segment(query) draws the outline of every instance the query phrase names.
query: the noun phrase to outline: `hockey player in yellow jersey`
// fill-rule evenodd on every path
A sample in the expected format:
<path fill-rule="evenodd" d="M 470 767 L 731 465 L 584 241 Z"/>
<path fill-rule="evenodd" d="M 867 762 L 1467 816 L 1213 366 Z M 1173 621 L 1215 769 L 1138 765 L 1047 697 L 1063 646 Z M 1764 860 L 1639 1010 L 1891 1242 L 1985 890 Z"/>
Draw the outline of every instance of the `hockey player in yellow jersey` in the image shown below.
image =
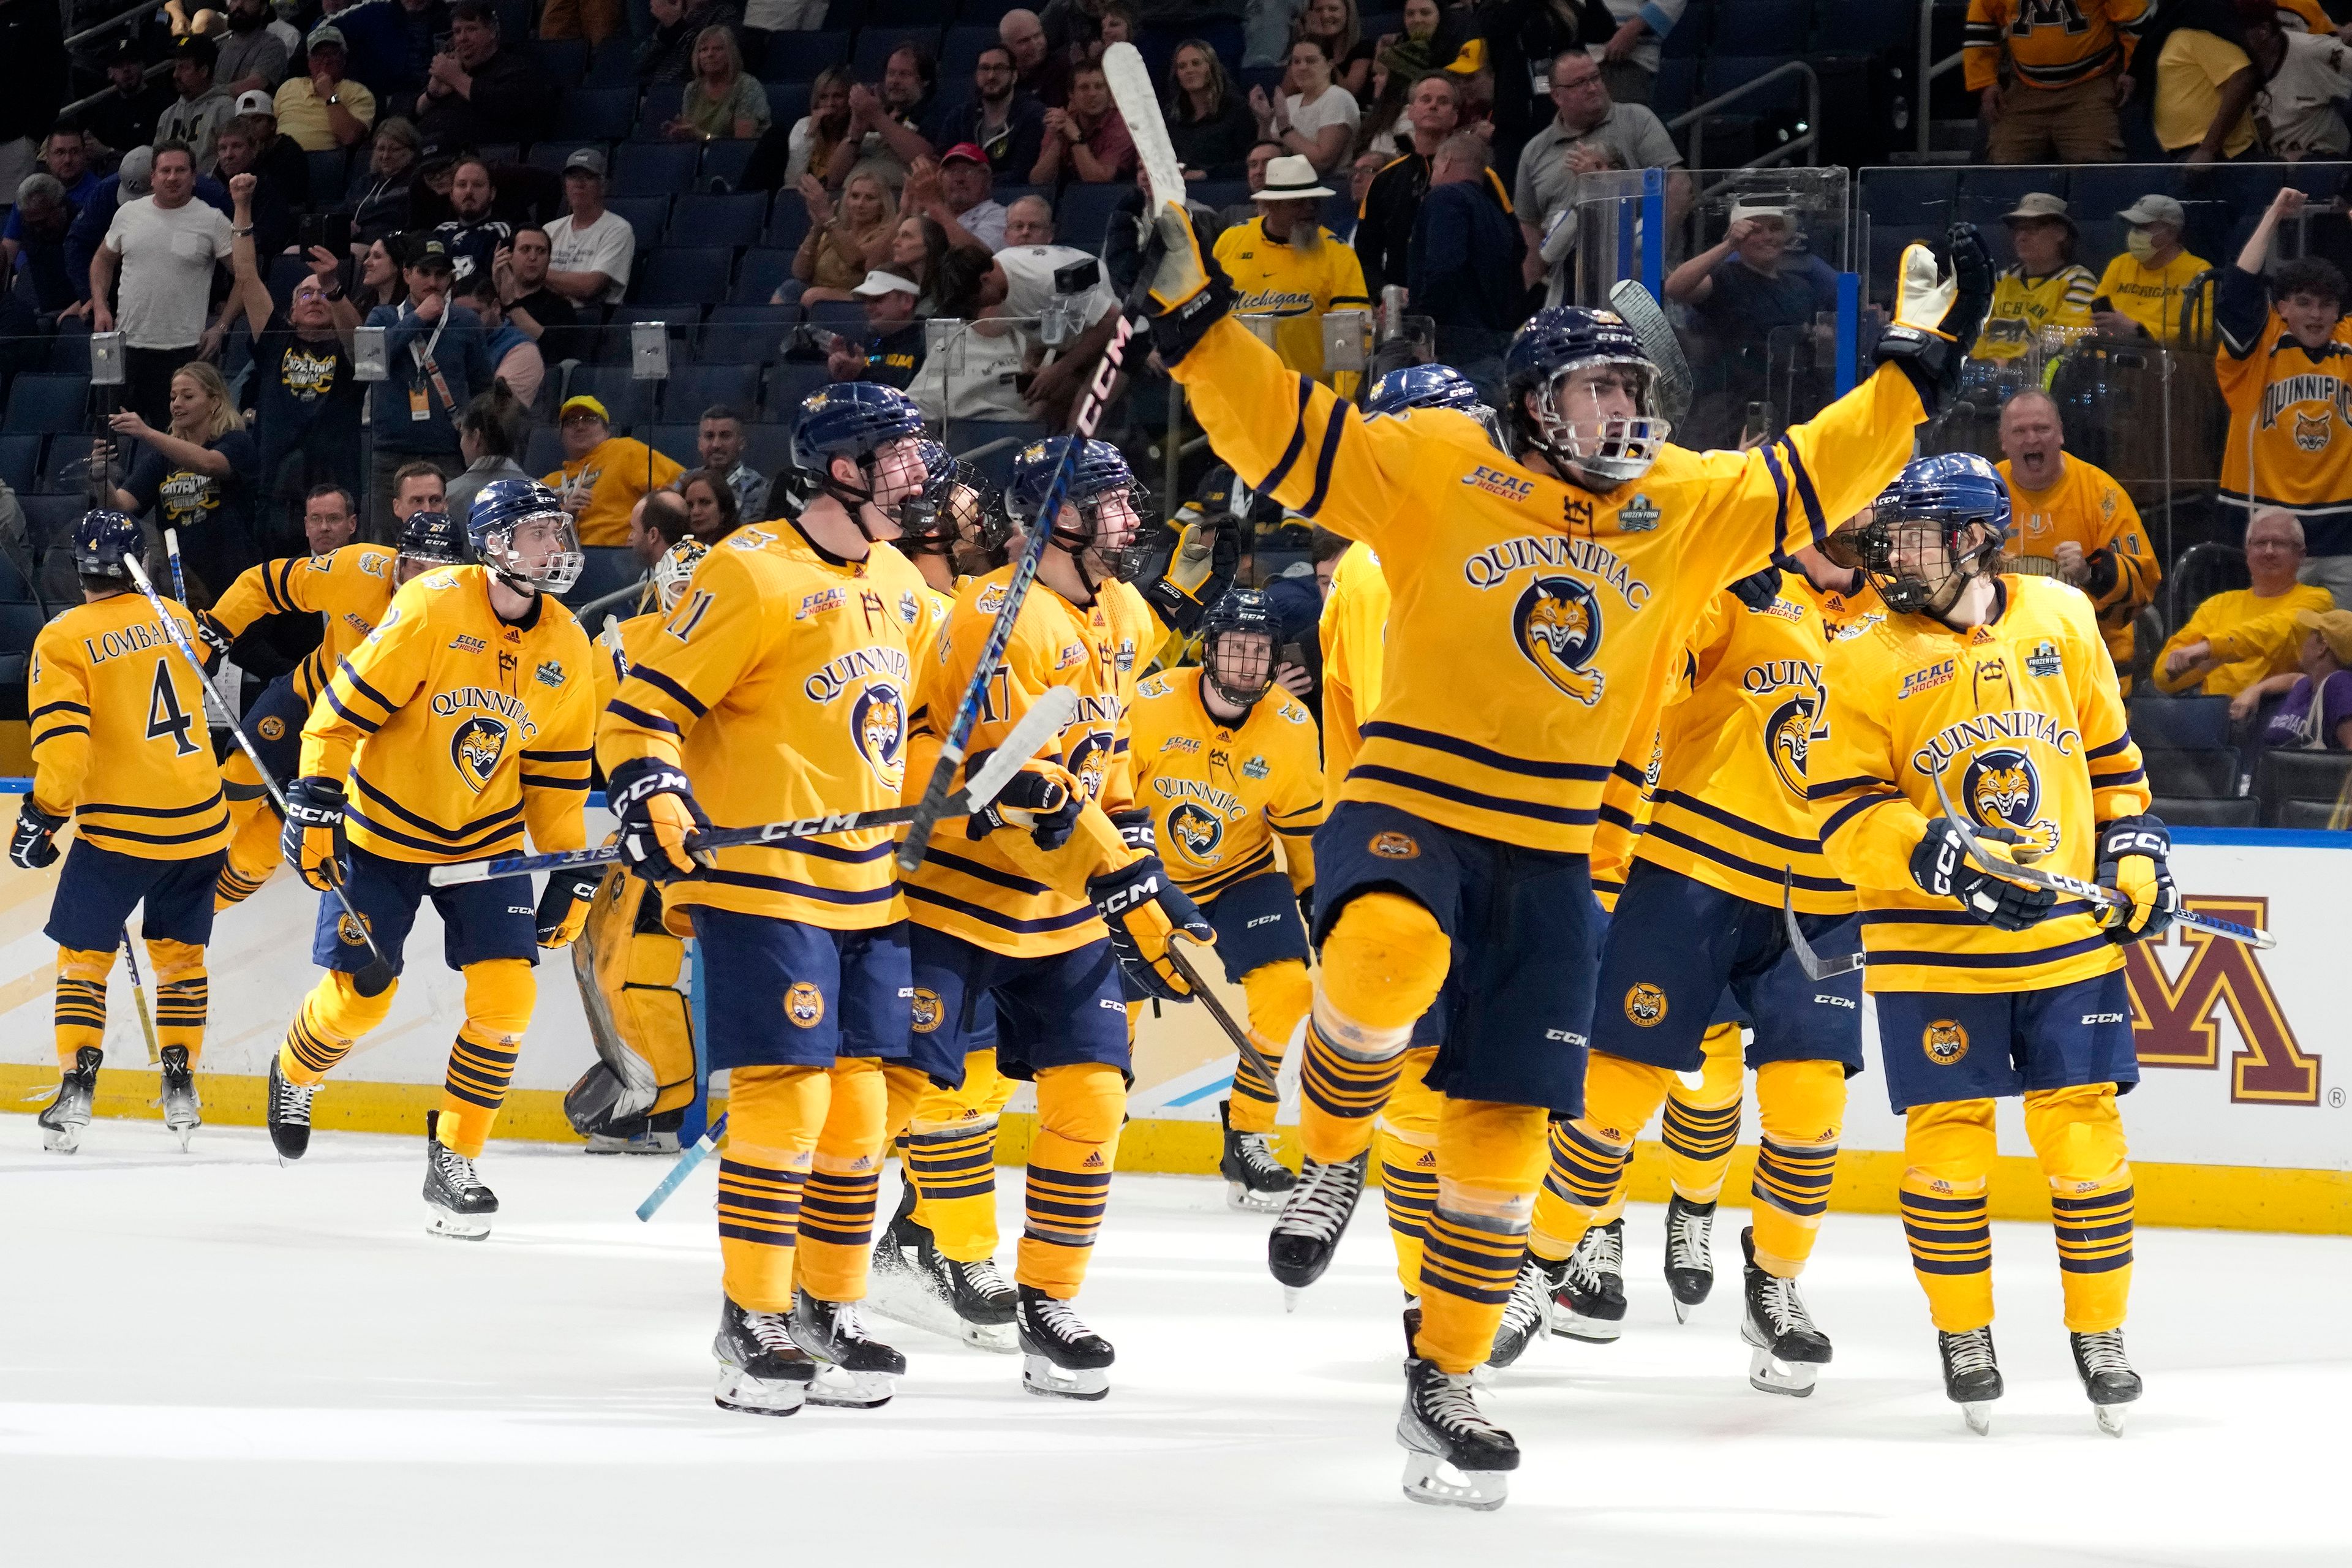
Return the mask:
<path fill-rule="evenodd" d="M 1310 837 L 1324 816 L 1322 775 L 1314 717 L 1272 681 L 1278 625 L 1264 594 L 1237 589 L 1212 605 L 1202 628 L 1202 662 L 1151 678 L 1139 687 L 1132 745 L 1136 799 L 1147 811 L 1171 875 L 1214 928 L 1226 975 L 1244 992 L 1251 1040 L 1277 1073 L 1289 1038 L 1311 1001 L 1305 921 L 1311 920 L 1314 876 Z M 1220 1169 L 1235 1208 L 1272 1211 L 1295 1180 L 1275 1158 L 1270 1145 L 1280 1090 L 1243 1061 L 1236 1064 L 1232 1096 L 1219 1107 L 1223 1133 Z"/>
<path fill-rule="evenodd" d="M 464 525 L 436 510 L 414 510 L 403 519 L 397 550 L 357 542 L 321 555 L 282 558 L 248 568 L 198 621 L 205 643 L 223 653 L 257 620 L 275 614 L 317 613 L 322 621 L 321 644 L 293 668 L 273 680 L 242 716 L 246 731 L 275 780 L 291 779 L 298 769 L 302 725 L 339 664 L 375 626 L 399 586 L 427 571 L 466 561 Z M 214 893 L 216 911 L 242 901 L 261 888 L 279 862 L 280 822 L 252 761 L 239 749 L 222 764 L 233 837 Z"/>
<path fill-rule="evenodd" d="M 1045 758 L 1024 771 L 993 806 L 967 819 L 964 842 L 942 832 L 907 886 L 914 955 L 914 1054 L 938 1083 L 958 1084 L 972 1053 L 992 1045 L 1000 1071 L 1035 1082 L 1038 1124 L 1026 1174 L 1026 1220 L 1017 1253 L 1012 1319 L 1024 1357 L 1024 1387 L 1041 1395 L 1101 1399 L 1115 1352 L 1072 1308 L 1107 1209 L 1130 1061 L 1123 984 L 1171 1000 L 1190 994 L 1164 953 L 1172 929 L 1207 943 L 1214 934 L 1150 849 L 1150 820 L 1135 809 L 1129 734 L 1139 664 L 1168 626 L 1119 572 L 1134 569 L 1134 478 L 1109 444 L 1066 436 L 1033 444 L 1016 458 L 1007 503 L 1016 521 L 1051 534 L 972 730 L 966 767 L 997 745 L 1048 686 L 1067 686 L 1080 696 L 1078 716 Z M 937 1251 L 956 1270 L 957 1311 L 968 1321 L 993 1271 L 989 1138 L 959 1152 L 922 1145 L 935 1121 L 929 1101 L 912 1113 L 908 1163 L 934 1160 L 933 1179 L 954 1180 L 964 1194 L 932 1209 Z M 910 781 L 924 782 L 1009 591 L 1013 567 L 970 583 L 960 595 L 916 703 Z M 1071 472 L 1059 507 L 1046 508 L 1066 452 Z M 964 1162 L 951 1179 L 942 1168 L 950 1157 Z"/>
<path fill-rule="evenodd" d="M 1901 1200 L 1906 1234 L 1937 1331 L 1948 1394 L 1979 1433 L 2002 1386 L 1994 1354 L 1987 1178 L 1995 1156 L 1994 1100 L 2022 1096 L 2027 1134 L 2049 1184 L 2070 1342 L 2085 1392 L 2111 1432 L 2141 1389 L 2121 1340 L 2132 1263 L 2133 1184 L 2116 1100 L 2139 1078 L 2121 946 L 2162 933 L 2178 910 L 2161 825 L 2088 602 L 2062 584 L 1989 571 L 2010 520 L 2007 486 L 1982 458 L 1959 454 L 1915 461 L 1880 499 L 1856 545 L 1887 618 L 1833 643 L 1824 675 L 1823 731 L 1809 753 L 1809 796 L 1831 868 L 1858 891 L 1873 1005 L 1891 1104 L 1906 1121 Z M 1996 875 L 2003 856 L 2128 895 L 2128 906 L 2111 910 Z M 1937 780 L 1986 840 L 1990 867 L 1971 859 L 1939 803 Z"/>
<path fill-rule="evenodd" d="M 551 492 L 530 480 L 498 480 L 476 495 L 468 525 L 469 564 L 434 570 L 400 589 L 373 632 L 341 660 L 304 726 L 299 776 L 288 786 L 284 851 L 306 884 L 323 892 L 311 958 L 328 972 L 306 999 L 272 1062 L 267 1122 L 282 1163 L 306 1152 L 312 1100 L 324 1076 L 389 1015 L 398 981 L 373 991 L 373 951 L 381 951 L 396 977 L 418 906 L 429 896 L 445 927 L 444 958 L 465 977 L 465 1020 L 453 1044 L 440 1106 L 426 1114 L 428 1231 L 470 1240 L 487 1237 L 498 1200 L 473 1169 L 505 1098 L 533 1007 L 536 951 L 568 944 L 589 912 L 567 879 L 552 879 L 535 912 L 523 883 L 503 880 L 432 887 L 433 868 L 521 852 L 525 835 L 541 853 L 583 848 L 593 726 L 590 646 L 576 621 L 552 596 L 575 581 L 582 561 L 568 516 Z"/>
<path fill-rule="evenodd" d="M 796 413 L 774 521 L 737 531 L 715 548 L 611 705 L 598 742 L 629 868 L 662 884 L 669 929 L 695 935 L 704 974 L 709 1069 L 731 1073 L 728 1141 L 721 1154 L 718 1216 L 723 1269 L 717 1404 L 752 1415 L 790 1415 L 804 1403 L 872 1408 L 890 1399 L 905 1358 L 866 1334 L 861 1316 L 886 1142 L 887 1068 L 909 1057 L 912 994 L 906 915 L 888 829 L 699 851 L 695 830 L 896 805 L 906 776 L 915 670 L 909 648 L 928 617 L 919 575 L 889 544 L 900 508 L 924 493 L 920 413 L 901 392 L 869 383 L 845 383 L 809 395 Z"/>
<path fill-rule="evenodd" d="M 1813 981 L 1792 952 L 1784 922 L 1783 894 L 1816 950 L 1849 954 L 1859 944 L 1853 890 L 1825 866 L 1806 798 L 1811 749 L 1823 737 L 1821 685 L 1830 640 L 1880 615 L 1860 574 L 1809 546 L 1795 551 L 1796 574 L 1770 566 L 1715 597 L 1684 652 L 1660 725 L 1646 827 L 1603 812 L 1595 867 L 1630 859 L 1604 942 L 1580 1117 L 1550 1124 L 1549 1168 L 1534 1210 L 1528 1251 L 1493 1356 L 1502 1365 L 1547 1321 L 1562 1336 L 1606 1342 L 1618 1336 L 1625 1300 L 1604 1282 L 1622 1249 L 1621 1229 L 1595 1261 L 1578 1257 L 1579 1244 L 1618 1196 L 1638 1134 L 1685 1076 L 1705 1069 L 1706 1036 L 1749 1023 L 1746 1064 L 1757 1070 L 1762 1140 L 1752 1188 L 1754 1226 L 1743 1233 L 1743 1336 L 1752 1347 L 1750 1384 L 1765 1392 L 1806 1395 L 1832 1351 L 1797 1290 L 1832 1184 L 1849 1076 L 1862 1070 L 1859 973 Z M 1715 1193 L 1695 1201 L 1677 1191 L 1667 1208 L 1668 1272 L 1679 1318 L 1707 1293 Z"/>
<path fill-rule="evenodd" d="M 564 1098 L 566 1119 L 586 1140 L 589 1153 L 676 1153 L 678 1130 L 694 1089 L 693 1044 L 686 994 L 680 988 L 684 940 L 666 928 L 659 887 L 616 866 L 603 872 L 554 871 L 589 889 L 590 914 L 570 953 L 597 1058 Z M 668 617 L 684 599 L 689 580 L 709 547 L 690 537 L 680 540 L 656 560 L 650 576 L 653 608 L 625 621 L 608 621 L 593 649 L 593 710 L 602 728 L 611 701 L 635 660 L 644 658 Z"/>
<path fill-rule="evenodd" d="M 61 1085 L 37 1120 L 47 1150 L 74 1152 L 90 1119 L 105 1027 L 107 982 L 131 912 L 140 908 L 154 989 L 164 1118 L 184 1144 L 200 1120 L 193 1072 L 201 1056 L 209 995 L 205 954 L 212 927 L 211 885 L 229 834 L 218 766 L 205 733 L 203 689 L 160 623 L 153 604 L 133 587 L 127 562 L 145 548 L 138 522 L 119 511 L 92 510 L 76 525 L 71 553 L 84 599 L 44 626 L 32 648 L 26 694 L 34 780 L 16 817 L 8 854 L 18 867 L 37 870 L 58 860 L 54 837 L 70 819 L 77 831 L 58 876 L 44 934 L 58 944 L 54 1025 Z M 195 616 L 168 598 L 163 607 L 193 639 Z"/>
<path fill-rule="evenodd" d="M 1503 1501 L 1517 1446 L 1477 1409 L 1469 1375 L 1488 1354 L 1524 1251 L 1550 1115 L 1579 1115 L 1595 979 L 1595 915 L 1587 858 L 1601 807 L 1633 799 L 1671 665 L 1717 591 L 1801 543 L 1820 542 L 1901 466 L 1917 424 L 1953 386 L 1990 291 L 1990 268 L 1972 231 L 1956 232 L 1957 271 L 1945 280 L 1924 246 L 1906 253 L 1895 324 L 1875 351 L 1881 366 L 1853 393 L 1759 451 L 1700 455 L 1668 446 L 1649 398 L 1655 372 L 1633 331 L 1612 314 L 1562 306 L 1537 313 L 1507 354 L 1508 458 L 1466 416 L 1438 408 L 1370 418 L 1292 372 L 1228 315 L 1232 288 L 1202 255 L 1181 207 L 1161 208 L 1149 259 L 1154 342 L 1220 455 L 1287 506 L 1380 552 L 1394 595 L 1382 700 L 1316 847 L 1321 969 L 1305 1047 L 1303 1088 L 1335 1106 L 1383 1102 L 1419 1017 L 1446 991 L 1446 1039 L 1427 1078 L 1445 1097 L 1436 1147 L 1438 1194 L 1423 1251 L 1421 1322 L 1397 1435 L 1408 1454 L 1403 1489 L 1412 1500 L 1493 1508 Z M 1312 1160 L 1288 1208 L 1327 1206 L 1344 1224 L 1363 1180 L 1361 1152 L 1339 1165 Z"/>

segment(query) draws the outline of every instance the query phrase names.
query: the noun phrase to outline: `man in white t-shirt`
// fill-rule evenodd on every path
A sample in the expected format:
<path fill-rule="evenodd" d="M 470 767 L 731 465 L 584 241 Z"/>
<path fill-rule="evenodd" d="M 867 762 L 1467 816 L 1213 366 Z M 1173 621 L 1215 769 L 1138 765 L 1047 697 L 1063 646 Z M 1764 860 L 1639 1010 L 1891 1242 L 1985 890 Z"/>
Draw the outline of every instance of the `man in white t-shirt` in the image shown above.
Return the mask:
<path fill-rule="evenodd" d="M 151 195 L 121 205 L 90 266 L 93 331 L 122 331 L 127 351 L 126 403 L 156 429 L 170 428 L 169 395 L 172 374 L 196 355 L 196 345 L 204 333 L 215 268 L 231 255 L 233 237 L 229 221 L 215 208 L 193 198 L 195 173 L 194 153 L 184 142 L 162 142 L 154 148 Z M 119 276 L 121 298 L 110 308 Z"/>
<path fill-rule="evenodd" d="M 2331 34 L 2290 33 L 2281 26 L 2274 11 L 2257 17 L 2250 11 L 2240 17 L 2248 54 L 2263 79 L 2253 108 L 2272 155 L 2282 159 L 2341 158 L 2352 148 L 2352 137 L 2337 101 L 2352 94 L 2352 47 Z"/>
<path fill-rule="evenodd" d="M 548 226 L 551 254 L 546 286 L 578 305 L 619 302 L 629 281 L 636 241 L 632 226 L 604 206 L 606 163 L 604 153 L 593 147 L 575 151 L 564 164 L 563 180 L 570 216 Z"/>

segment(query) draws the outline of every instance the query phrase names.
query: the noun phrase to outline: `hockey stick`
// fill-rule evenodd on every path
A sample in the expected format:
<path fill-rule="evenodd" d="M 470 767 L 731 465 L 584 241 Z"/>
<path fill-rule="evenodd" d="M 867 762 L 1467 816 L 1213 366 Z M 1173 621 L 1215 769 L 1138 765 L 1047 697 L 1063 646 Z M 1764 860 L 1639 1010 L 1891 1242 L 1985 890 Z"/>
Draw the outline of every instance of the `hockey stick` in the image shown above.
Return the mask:
<path fill-rule="evenodd" d="M 635 1212 L 640 1222 L 648 1222 L 682 1184 L 715 1149 L 727 1126 L 729 1116 L 725 1113 L 709 1125 L 699 1139 L 681 1153 L 670 1171 Z"/>
<path fill-rule="evenodd" d="M 1092 437 L 1104 414 L 1146 302 L 1151 268 L 1145 267 L 1119 308 L 1120 320 L 1079 402 L 1072 433 L 1053 474 L 991 632 L 943 739 L 939 759 L 909 821 L 909 830 L 896 857 L 903 874 L 919 869 L 937 823 L 950 813 L 950 783 L 961 764 L 990 681 L 1003 658 L 1053 532 L 1084 439 Z M 1133 45 L 1120 43 L 1108 47 L 1102 62 L 1116 100 L 1131 121 L 1139 110 L 1129 101 L 1139 79 L 1142 85 L 1141 104 L 1152 105 L 1147 123 L 1134 121 L 1129 129 L 1147 174 L 1175 174 L 1175 184 L 1160 187 L 1181 195 L 1182 183 L 1150 89 L 1149 72 Z M 1152 199 L 1164 204 L 1171 199 L 1153 193 Z"/>
<path fill-rule="evenodd" d="M 136 1011 L 142 1026 L 151 1066 L 160 1062 L 160 1047 L 142 979 L 138 967 L 127 925 L 122 929 L 121 949 L 133 994 Z"/>
<path fill-rule="evenodd" d="M 1218 996 L 1208 986 L 1198 969 L 1178 944 L 1192 940 L 1171 931 L 1166 951 L 1171 963 L 1192 987 L 1193 995 L 1202 1002 L 1244 1060 L 1269 1086 L 1278 1086 L 1279 1071 L 1261 1054 Z"/>
<path fill-rule="evenodd" d="M 1642 342 L 1645 352 L 1658 372 L 1659 409 L 1671 423 L 1678 423 L 1687 415 L 1695 383 L 1684 352 L 1660 306 L 1640 281 L 1627 278 L 1611 287 L 1610 303 Z"/>
<path fill-rule="evenodd" d="M 1805 937 L 1793 907 L 1792 893 L 1792 868 L 1784 868 L 1783 915 L 1785 931 L 1792 952 L 1809 980 L 1817 983 L 1864 969 L 1867 963 L 1866 953 L 1860 951 L 1833 959 L 1822 960 Z"/>
<path fill-rule="evenodd" d="M 166 611 L 142 563 L 132 555 L 122 558 L 137 586 L 155 612 L 168 640 L 185 660 L 200 683 L 200 687 L 227 719 L 227 728 L 253 766 L 282 819 L 288 814 L 285 793 L 243 729 L 221 698 L 176 619 Z M 339 880 L 328 889 L 341 905 L 352 928 L 358 931 L 370 954 L 370 963 L 353 977 L 355 988 L 364 996 L 380 995 L 394 981 L 393 968 L 377 943 L 367 922 L 361 916 Z"/>
<path fill-rule="evenodd" d="M 1958 813 L 1947 792 L 1940 766 L 1929 774 L 1946 821 L 1961 838 L 1971 860 L 1983 871 L 2004 879 L 2068 894 L 2104 908 L 2129 911 L 2136 906 L 2128 896 L 2099 885 L 1986 854 L 1980 844 L 1983 833 Z M 2229 921 L 2179 907 L 2172 911 L 2173 922 L 2263 950 L 2275 946 L 2275 938 L 2264 930 Z"/>
<path fill-rule="evenodd" d="M 1044 693 L 1013 728 L 1003 744 L 988 755 L 963 789 L 950 795 L 946 815 L 967 815 L 992 803 L 1023 767 L 1075 718 L 1078 700 L 1074 689 L 1055 687 Z M 916 808 L 898 806 L 857 813 L 830 814 L 748 826 L 703 830 L 688 837 L 688 849 L 715 849 L 907 825 L 915 821 Z M 428 877 L 429 885 L 439 887 L 616 862 L 621 857 L 617 846 L 608 845 L 572 851 L 515 857 L 435 868 Z"/>

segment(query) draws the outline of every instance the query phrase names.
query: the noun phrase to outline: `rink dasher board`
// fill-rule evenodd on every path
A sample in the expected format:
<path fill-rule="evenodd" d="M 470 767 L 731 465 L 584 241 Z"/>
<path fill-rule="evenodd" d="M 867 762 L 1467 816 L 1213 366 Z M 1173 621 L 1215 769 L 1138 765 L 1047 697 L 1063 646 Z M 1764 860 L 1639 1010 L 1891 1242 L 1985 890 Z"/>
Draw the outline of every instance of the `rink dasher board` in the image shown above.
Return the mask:
<path fill-rule="evenodd" d="M 2352 952 L 2352 852 L 2339 834 L 2184 832 L 2173 860 L 2179 885 L 2202 909 L 2274 930 L 2280 944 L 2269 953 L 2176 933 L 2132 951 L 2130 977 L 2143 1081 L 2123 1102 L 2136 1167 L 2174 1166 L 2184 1194 L 2206 1169 L 2206 1193 L 2177 1222 L 2222 1225 L 2242 1209 L 2253 1228 L 2352 1232 L 2352 989 L 2345 960 Z M 254 899 L 221 916 L 210 952 L 212 1018 L 201 1072 L 214 1121 L 257 1121 L 269 1058 L 318 973 L 308 960 L 319 899 L 282 871 Z M 463 981 L 441 963 L 442 927 L 428 903 L 409 939 L 407 972 L 389 1018 L 335 1076 L 319 1102 L 321 1126 L 413 1131 L 436 1097 L 463 1008 Z M 1199 1009 L 1168 1005 L 1139 1023 L 1131 1111 L 1120 1167 L 1207 1173 L 1215 1168 L 1214 1115 L 1232 1069 L 1232 1054 Z M 57 873 L 6 868 L 0 881 L 0 1104 L 37 1110 L 53 1082 L 54 946 L 40 933 Z M 560 1098 L 594 1055 L 568 956 L 553 953 L 538 967 L 538 1005 L 498 1135 L 572 1142 Z M 1873 1013 L 1864 1005 L 1867 1072 L 1852 1082 L 1837 1206 L 1882 1208 L 1874 1194 L 1899 1172 L 1867 1155 L 1900 1150 L 1902 1122 L 1887 1109 Z M 118 964 L 110 989 L 107 1072 L 100 1113 L 155 1115 L 127 982 Z M 1003 1156 L 1016 1160 L 1026 1142 L 1027 1090 L 1013 1104 Z M 2000 1118 L 2002 1155 L 2031 1156 L 2014 1106 Z M 1652 1150 L 1637 1161 L 1635 1196 L 1659 1185 Z M 1751 1154 L 1744 1148 L 1726 1194 L 1738 1202 Z M 1742 1118 L 1745 1143 L 1756 1137 L 1752 1095 Z M 2152 1224 L 2150 1183 L 2143 1176 L 2141 1218 Z M 593 813 L 592 841 L 610 826 Z"/>

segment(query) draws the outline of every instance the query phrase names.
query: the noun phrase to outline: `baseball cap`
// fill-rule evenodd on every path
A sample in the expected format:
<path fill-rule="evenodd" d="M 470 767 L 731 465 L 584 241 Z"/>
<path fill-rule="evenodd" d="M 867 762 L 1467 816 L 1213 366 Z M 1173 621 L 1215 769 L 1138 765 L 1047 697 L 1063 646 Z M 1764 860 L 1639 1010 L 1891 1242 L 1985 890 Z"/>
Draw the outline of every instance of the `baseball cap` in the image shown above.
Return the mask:
<path fill-rule="evenodd" d="M 968 141 L 955 144 L 945 151 L 940 156 L 941 164 L 953 162 L 965 162 L 984 166 L 988 166 L 988 160 L 984 151 L 977 144 Z"/>
<path fill-rule="evenodd" d="M 348 50 L 346 37 L 339 28 L 329 23 L 323 22 L 312 29 L 306 41 L 306 47 L 312 50 L 326 45 Z"/>
<path fill-rule="evenodd" d="M 2169 196 L 2152 194 L 2141 196 L 2132 206 L 2121 211 L 2118 216 L 2128 224 L 2139 226 L 2160 222 L 2179 226 L 2185 226 L 2185 209 L 2180 202 Z"/>
<path fill-rule="evenodd" d="M 563 173 L 567 174 L 575 171 L 584 172 L 601 179 L 607 174 L 607 162 L 604 152 L 593 147 L 583 147 L 573 152 L 563 163 Z"/>
<path fill-rule="evenodd" d="M 117 168 L 120 180 L 118 190 L 123 199 L 131 199 L 149 195 L 152 190 L 153 154 L 151 145 L 135 146 L 125 153 Z"/>
<path fill-rule="evenodd" d="M 2002 216 L 2004 222 L 2053 218 L 2064 222 L 2071 231 L 2074 226 L 2066 200 L 2051 194 L 2033 191 L 2021 196 L 2015 207 Z"/>
<path fill-rule="evenodd" d="M 274 118 L 276 114 L 273 99 L 269 93 L 257 89 L 251 89 L 240 95 L 236 101 L 235 111 L 237 115 L 265 115 Z"/>
<path fill-rule="evenodd" d="M 877 297 L 895 292 L 920 295 L 919 286 L 904 277 L 886 270 L 872 270 L 852 291 L 855 295 L 867 297 Z"/>
<path fill-rule="evenodd" d="M 173 46 L 173 58 L 188 58 L 208 68 L 217 64 L 217 47 L 209 37 L 198 34 L 187 34 L 176 39 Z"/>
<path fill-rule="evenodd" d="M 1787 206 L 1761 201 L 1736 201 L 1730 212 L 1728 221 L 1737 222 L 1743 220 L 1771 220 L 1786 225 L 1790 223 L 1792 215 Z"/>
<path fill-rule="evenodd" d="M 576 412 L 591 415 L 599 420 L 609 424 L 609 414 L 604 405 L 594 396 L 583 394 L 571 396 L 562 403 L 559 410 L 559 424 Z"/>
<path fill-rule="evenodd" d="M 453 264 L 443 241 L 427 232 L 413 231 L 403 237 L 404 266 L 416 268 L 434 268 L 453 270 Z"/>
<path fill-rule="evenodd" d="M 2296 612 L 2295 624 L 2302 628 L 2319 632 L 2335 658 L 2341 663 L 2352 666 L 2352 611 L 2338 609 L 2317 611 L 2305 609 Z"/>

